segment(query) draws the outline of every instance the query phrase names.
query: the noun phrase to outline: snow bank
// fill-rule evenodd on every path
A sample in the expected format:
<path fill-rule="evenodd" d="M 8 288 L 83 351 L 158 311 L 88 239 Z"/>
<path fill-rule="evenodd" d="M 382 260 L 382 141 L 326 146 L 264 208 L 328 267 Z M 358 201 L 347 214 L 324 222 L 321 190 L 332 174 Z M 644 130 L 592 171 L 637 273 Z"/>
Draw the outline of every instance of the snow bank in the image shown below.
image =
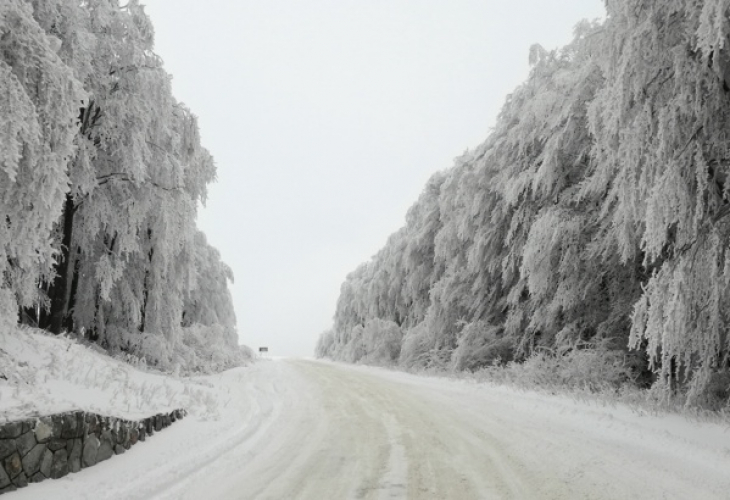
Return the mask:
<path fill-rule="evenodd" d="M 203 377 L 183 378 L 135 368 L 120 360 L 112 358 L 92 344 L 85 344 L 64 336 L 51 336 L 40 330 L 19 327 L 0 332 L 0 422 L 38 415 L 45 415 L 73 410 L 79 410 L 134 420 L 184 407 L 193 415 L 206 418 L 217 413 L 219 396 L 211 383 Z"/>

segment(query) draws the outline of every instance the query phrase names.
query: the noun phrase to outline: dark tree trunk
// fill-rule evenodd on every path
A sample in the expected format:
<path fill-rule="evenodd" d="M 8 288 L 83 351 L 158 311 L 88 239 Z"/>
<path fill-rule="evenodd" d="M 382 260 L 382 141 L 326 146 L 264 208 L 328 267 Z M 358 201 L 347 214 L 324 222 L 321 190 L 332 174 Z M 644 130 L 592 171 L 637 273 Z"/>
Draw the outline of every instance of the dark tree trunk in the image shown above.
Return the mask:
<path fill-rule="evenodd" d="M 73 238 L 73 223 L 75 208 L 73 197 L 69 192 L 66 196 L 64 207 L 62 244 L 61 249 L 61 256 L 57 265 L 57 276 L 49 288 L 50 307 L 49 324 L 44 326 L 53 333 L 58 334 L 69 327 L 69 314 L 72 298 L 72 287 L 74 280 L 75 263 L 71 262 L 72 258 Z"/>
<path fill-rule="evenodd" d="M 76 271 L 75 255 L 73 241 L 73 223 L 76 207 L 72 194 L 67 192 L 63 213 L 63 227 L 61 251 L 61 255 L 56 268 L 57 274 L 56 279 L 50 284 L 48 292 L 50 300 L 50 311 L 47 318 L 39 318 L 39 326 L 57 334 L 61 333 L 65 329 L 70 329 L 72 325 L 69 313 L 72 307 L 72 303 L 77 282 L 75 275 Z M 101 109 L 91 100 L 88 105 L 79 109 L 78 125 L 80 134 L 91 138 L 91 130 L 97 123 L 101 116 Z"/>
<path fill-rule="evenodd" d="M 148 255 L 149 261 L 147 269 L 145 271 L 145 275 L 143 283 L 143 301 L 141 313 L 141 318 L 140 333 L 145 331 L 147 315 L 146 312 L 148 304 L 149 295 L 150 277 L 150 271 L 152 266 L 152 262 L 154 255 L 154 247 L 151 247 Z M 148 236 L 151 245 L 152 230 L 148 228 Z"/>

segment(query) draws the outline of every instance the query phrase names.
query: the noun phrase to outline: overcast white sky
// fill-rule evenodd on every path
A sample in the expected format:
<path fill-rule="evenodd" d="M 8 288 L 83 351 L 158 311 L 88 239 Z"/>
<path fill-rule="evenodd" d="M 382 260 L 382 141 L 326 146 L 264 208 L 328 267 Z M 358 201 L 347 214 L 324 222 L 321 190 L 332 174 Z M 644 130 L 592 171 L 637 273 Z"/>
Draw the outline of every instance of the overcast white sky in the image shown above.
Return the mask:
<path fill-rule="evenodd" d="M 406 211 L 417 198 L 431 173 L 450 167 L 455 157 L 484 141 L 507 94 L 527 77 L 529 45 L 539 43 L 549 50 L 571 41 L 573 27 L 580 19 L 605 16 L 602 0 L 142 0 L 156 30 L 156 50 L 173 76 L 173 93 L 198 116 L 203 143 L 217 159 L 218 182 L 210 187 L 207 207 L 200 213 L 199 224 L 237 277 L 232 289 L 241 342 L 253 347 L 268 346 L 272 355 L 311 356 L 318 334 L 331 326 L 340 286 L 347 274 L 381 248 L 389 235 L 404 224 Z"/>

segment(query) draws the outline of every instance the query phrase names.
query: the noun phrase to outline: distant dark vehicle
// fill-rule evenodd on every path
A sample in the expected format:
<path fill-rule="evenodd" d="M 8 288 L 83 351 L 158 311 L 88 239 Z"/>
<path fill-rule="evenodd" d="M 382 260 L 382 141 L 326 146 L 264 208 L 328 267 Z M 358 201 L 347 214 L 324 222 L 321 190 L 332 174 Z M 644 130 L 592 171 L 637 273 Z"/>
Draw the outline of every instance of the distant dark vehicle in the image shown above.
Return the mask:
<path fill-rule="evenodd" d="M 259 347 L 259 353 L 267 353 L 268 351 L 268 347 Z"/>

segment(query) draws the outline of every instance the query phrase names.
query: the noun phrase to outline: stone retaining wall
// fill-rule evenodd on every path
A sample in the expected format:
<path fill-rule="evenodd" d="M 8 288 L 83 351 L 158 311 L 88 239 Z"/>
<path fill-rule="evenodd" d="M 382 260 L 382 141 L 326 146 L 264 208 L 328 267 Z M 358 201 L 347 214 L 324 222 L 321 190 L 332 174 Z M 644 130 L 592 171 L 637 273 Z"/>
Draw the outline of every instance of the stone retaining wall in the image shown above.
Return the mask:
<path fill-rule="evenodd" d="M 48 478 L 56 479 L 94 465 L 115 455 L 123 453 L 133 445 L 185 416 L 185 410 L 175 410 L 168 414 L 158 414 L 139 421 L 126 420 L 78 411 L 59 414 L 0 424 L 0 495 Z"/>

